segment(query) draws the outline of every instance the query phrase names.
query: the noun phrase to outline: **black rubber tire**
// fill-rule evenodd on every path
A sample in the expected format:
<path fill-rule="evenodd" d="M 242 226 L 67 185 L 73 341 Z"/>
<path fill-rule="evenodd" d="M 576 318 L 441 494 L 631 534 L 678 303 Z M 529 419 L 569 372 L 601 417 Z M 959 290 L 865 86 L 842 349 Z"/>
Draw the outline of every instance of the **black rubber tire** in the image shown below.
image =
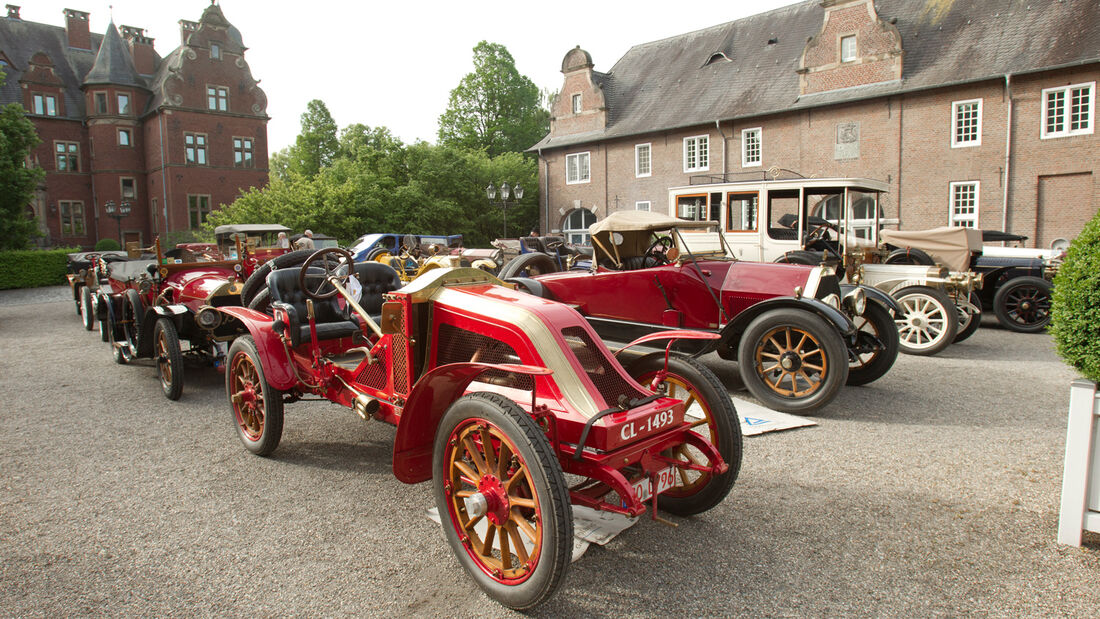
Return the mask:
<path fill-rule="evenodd" d="M 1010 330 L 1023 333 L 1035 333 L 1044 331 L 1051 321 L 1051 302 L 1052 286 L 1050 282 L 1042 278 L 1031 276 L 1021 276 L 1009 280 L 998 289 L 993 300 L 994 311 L 1000 324 Z M 1024 306 L 1028 302 L 1031 306 Z"/>
<path fill-rule="evenodd" d="M 95 326 L 95 311 L 93 298 L 91 292 L 86 286 L 82 286 L 80 303 L 82 322 L 85 330 L 92 331 Z"/>
<path fill-rule="evenodd" d="M 831 260 L 827 258 L 822 259 L 825 252 L 820 251 L 800 250 L 792 250 L 779 257 L 774 260 L 775 263 L 798 264 L 802 265 L 817 266 L 821 265 L 823 261 L 828 265 L 832 265 L 836 263 L 835 259 Z"/>
<path fill-rule="evenodd" d="M 727 472 L 717 476 L 703 475 L 692 483 L 705 482 L 702 486 L 690 494 L 677 495 L 674 488 L 658 496 L 658 504 L 661 509 L 677 515 L 686 516 L 705 512 L 722 502 L 731 490 L 738 476 L 742 458 L 743 441 L 740 420 L 727 390 L 716 375 L 699 361 L 684 355 L 674 353 L 669 356 L 668 376 L 673 382 L 664 381 L 670 388 L 665 392 L 671 397 L 681 398 L 681 382 L 688 387 L 688 392 L 703 404 L 709 413 L 708 433 L 698 433 L 715 445 L 729 467 Z M 654 352 L 635 359 L 626 369 L 629 375 L 648 388 L 653 377 L 665 368 L 665 352 Z"/>
<path fill-rule="evenodd" d="M 278 256 L 257 267 L 245 281 L 241 289 L 241 304 L 247 306 L 261 288 L 266 287 L 266 277 L 273 269 L 300 266 L 316 250 L 302 249 Z"/>
<path fill-rule="evenodd" d="M 981 300 L 978 294 L 974 292 L 969 292 L 969 303 L 978 309 L 976 314 L 969 314 L 956 304 L 958 309 L 959 329 L 952 343 L 959 343 L 971 337 L 977 331 L 980 326 L 982 313 L 981 308 Z"/>
<path fill-rule="evenodd" d="M 81 302 L 82 302 L 82 291 L 87 287 L 82 284 L 78 284 L 73 287 L 72 293 L 75 306 L 75 311 L 78 316 L 83 317 Z"/>
<path fill-rule="evenodd" d="M 467 573 L 489 596 L 506 607 L 519 610 L 532 608 L 549 598 L 562 582 L 570 566 L 573 541 L 573 524 L 568 487 L 555 453 L 538 424 L 515 403 L 499 395 L 487 393 L 473 393 L 460 398 L 450 405 L 440 422 L 435 435 L 433 454 L 433 489 L 444 533 L 456 557 Z M 527 468 L 530 490 L 540 505 L 541 518 L 536 524 L 536 534 L 540 541 L 540 553 L 532 571 L 516 584 L 504 584 L 490 576 L 460 539 L 455 518 L 459 512 L 457 507 L 453 509 L 445 487 L 451 487 L 448 471 L 448 450 L 452 448 L 449 440 L 454 432 L 479 421 L 487 422 L 509 440 Z"/>
<path fill-rule="evenodd" d="M 889 310 L 876 302 L 868 301 L 864 313 L 860 316 L 854 317 L 853 321 L 860 330 L 869 333 L 874 333 L 871 337 L 875 340 L 873 356 L 859 362 L 849 362 L 849 372 L 846 384 L 850 386 L 866 385 L 885 375 L 896 361 L 899 351 L 899 338 L 897 326 Z"/>
<path fill-rule="evenodd" d="M 790 308 L 781 308 L 765 312 L 753 320 L 742 335 L 738 348 L 738 362 L 742 380 L 752 395 L 768 407 L 782 412 L 798 414 L 808 413 L 824 406 L 833 400 L 848 378 L 848 355 L 843 340 L 837 330 L 816 314 L 810 311 Z M 777 378 L 774 387 L 769 385 L 764 376 L 773 373 L 779 362 L 766 367 L 762 360 L 758 363 L 755 352 L 759 347 L 763 353 L 768 334 L 777 329 L 796 329 L 813 338 L 817 345 L 809 349 L 809 354 L 796 353 L 803 359 L 812 358 L 822 365 L 825 374 L 814 373 L 818 379 L 814 388 L 806 395 L 776 393 L 790 374 L 793 381 L 795 376 L 785 371 Z M 798 392 L 798 384 L 794 383 L 790 390 Z"/>
<path fill-rule="evenodd" d="M 104 318 L 99 320 L 99 333 L 102 342 L 109 342 L 111 339 L 111 334 L 110 315 L 108 312 Z M 100 303 L 104 302 L 104 299 L 100 298 Z M 109 303 L 109 300 L 105 301 Z"/>
<path fill-rule="evenodd" d="M 894 317 L 898 326 L 901 352 L 912 355 L 923 356 L 935 355 L 943 350 L 953 342 L 958 330 L 958 312 L 952 299 L 943 291 L 925 286 L 910 286 L 891 293 L 902 307 L 902 315 Z M 944 317 L 935 320 L 943 323 L 928 341 L 928 343 L 922 343 L 918 329 L 922 334 L 927 330 L 912 322 L 912 309 L 909 303 L 918 303 L 921 299 L 934 305 L 932 311 Z M 916 344 L 909 342 L 914 334 L 917 340 Z"/>
<path fill-rule="evenodd" d="M 272 313 L 270 307 L 271 303 L 270 290 L 265 287 L 260 290 L 248 304 L 248 308 L 265 313 L 270 315 Z"/>
<path fill-rule="evenodd" d="M 174 324 L 171 320 L 165 317 L 161 317 L 156 320 L 153 333 L 153 354 L 164 395 L 170 400 L 179 400 L 182 394 L 184 382 L 184 368 L 182 354 L 178 334 Z"/>
<path fill-rule="evenodd" d="M 283 394 L 269 385 L 264 376 L 262 365 L 254 342 L 251 336 L 242 336 L 235 339 L 227 354 L 226 377 L 226 388 L 232 412 L 232 419 L 239 438 L 246 449 L 255 455 L 266 456 L 272 453 L 280 442 L 283 428 L 284 412 Z M 253 415 L 250 430 L 244 427 L 250 424 L 242 416 L 233 400 L 234 388 L 238 383 L 243 386 L 246 382 L 252 385 L 253 390 L 259 393 L 262 400 L 262 419 L 256 419 Z M 253 372 L 247 376 L 241 374 L 246 367 L 252 368 Z"/>
<path fill-rule="evenodd" d="M 527 277 L 558 272 L 558 265 L 550 255 L 539 253 L 529 253 L 521 255 L 509 262 L 502 268 L 498 277 L 503 280 L 513 277 Z"/>
<path fill-rule="evenodd" d="M 886 264 L 920 265 L 931 266 L 935 265 L 934 259 L 928 254 L 922 250 L 915 248 L 900 248 L 892 251 L 888 254 L 884 262 Z"/>
<path fill-rule="evenodd" d="M 131 289 L 127 289 L 124 295 L 122 312 L 123 312 L 122 334 L 126 343 L 131 346 L 131 351 L 140 351 L 139 342 L 142 330 L 145 308 L 138 291 Z"/>
<path fill-rule="evenodd" d="M 377 257 L 383 254 L 392 254 L 391 248 L 381 247 L 375 247 L 370 250 L 366 256 L 365 261 L 375 261 Z"/>

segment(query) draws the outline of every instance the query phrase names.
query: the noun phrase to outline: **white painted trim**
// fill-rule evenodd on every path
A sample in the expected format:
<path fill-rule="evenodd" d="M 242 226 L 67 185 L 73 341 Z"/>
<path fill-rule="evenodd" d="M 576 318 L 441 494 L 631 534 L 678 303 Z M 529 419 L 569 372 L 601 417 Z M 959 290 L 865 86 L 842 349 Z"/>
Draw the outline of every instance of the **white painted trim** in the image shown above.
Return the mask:
<path fill-rule="evenodd" d="M 983 102 L 982 98 L 963 100 L 953 102 L 951 108 L 951 119 L 950 123 L 951 143 L 951 148 L 961 148 L 977 146 L 981 145 L 982 126 L 983 114 Z M 977 116 L 976 139 L 971 141 L 961 142 L 957 142 L 958 126 L 958 108 L 963 105 L 973 104 L 977 102 Z"/>
<path fill-rule="evenodd" d="M 709 142 L 710 134 L 691 136 L 683 138 L 683 170 L 685 173 L 707 171 L 709 170 L 710 153 Z M 696 159 L 696 167 L 688 167 L 688 141 L 695 141 Z M 698 144 L 700 139 L 705 139 L 707 144 L 707 161 L 705 165 L 699 165 L 700 156 Z"/>
<path fill-rule="evenodd" d="M 741 163 L 742 167 L 758 167 L 762 165 L 763 146 L 762 133 L 762 127 L 755 127 L 741 130 Z M 758 159 L 754 162 L 747 161 L 746 140 L 747 136 L 752 133 L 756 133 L 756 137 L 758 144 Z"/>
<path fill-rule="evenodd" d="M 1097 450 L 1100 446 L 1093 443 L 1097 421 L 1100 416 L 1100 399 L 1097 395 L 1097 384 L 1082 378 L 1071 382 L 1064 467 L 1057 540 L 1061 544 L 1081 546 L 1082 530 L 1100 532 L 1100 512 L 1088 511 L 1089 472 L 1092 459 L 1092 468 L 1096 468 Z"/>
<path fill-rule="evenodd" d="M 652 210 L 652 205 L 651 201 L 645 200 L 647 201 L 636 201 L 635 206 L 635 210 L 639 210 L 650 211 Z M 644 204 L 646 207 L 645 209 L 639 207 Z"/>
<path fill-rule="evenodd" d="M 973 227 L 978 228 L 980 209 L 980 180 L 968 180 L 964 181 L 949 182 L 948 209 L 949 218 L 948 221 L 948 226 L 957 226 L 959 221 L 971 221 L 971 216 L 959 217 L 957 218 L 955 214 L 955 188 L 959 186 L 970 185 L 974 185 L 974 212 L 972 216 Z"/>
<path fill-rule="evenodd" d="M 583 100 L 582 93 L 573 93 L 571 96 L 571 111 L 574 115 L 580 113 L 583 109 Z"/>
<path fill-rule="evenodd" d="M 641 144 L 636 144 L 634 149 L 635 157 L 635 178 L 641 178 L 652 176 L 653 158 L 653 151 L 651 143 L 643 143 Z M 645 147 L 648 149 L 649 161 L 648 160 L 649 167 L 649 171 L 645 173 L 639 173 L 639 160 L 638 153 L 640 147 Z"/>
<path fill-rule="evenodd" d="M 580 184 L 589 183 L 591 178 L 591 163 L 590 150 L 582 152 L 567 154 L 565 158 L 565 162 L 566 184 Z M 580 169 L 578 164 L 578 179 L 570 181 L 569 176 L 569 162 L 570 158 L 577 158 L 579 162 L 581 156 L 585 157 L 588 163 L 587 169 L 588 173 L 586 177 L 580 179 Z"/>
<path fill-rule="evenodd" d="M 1091 134 L 1095 132 L 1096 88 L 1096 81 L 1049 88 L 1041 90 L 1040 107 L 1040 139 L 1053 139 Z M 1068 129 L 1071 99 L 1070 91 L 1081 88 L 1087 88 L 1089 92 L 1088 129 L 1072 131 Z M 1066 130 L 1049 133 L 1047 131 L 1047 94 L 1061 90 L 1066 96 L 1065 121 Z"/>

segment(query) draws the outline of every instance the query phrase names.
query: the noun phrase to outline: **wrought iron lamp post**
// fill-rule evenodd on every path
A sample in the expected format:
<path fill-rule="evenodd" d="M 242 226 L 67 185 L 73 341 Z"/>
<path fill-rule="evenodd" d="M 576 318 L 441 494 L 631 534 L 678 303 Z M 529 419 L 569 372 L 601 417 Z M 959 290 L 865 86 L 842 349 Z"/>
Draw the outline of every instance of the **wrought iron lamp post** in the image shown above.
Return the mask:
<path fill-rule="evenodd" d="M 121 220 L 129 215 L 131 211 L 131 203 L 123 200 L 117 209 L 113 200 L 108 200 L 104 205 L 105 214 L 109 217 L 115 219 L 118 227 L 118 237 L 120 245 L 124 246 L 121 228 Z"/>
<path fill-rule="evenodd" d="M 518 183 L 512 188 L 506 180 L 500 187 L 500 192 L 501 200 L 496 200 L 497 192 L 497 188 L 491 181 L 486 190 L 486 194 L 490 205 L 502 206 L 504 231 L 503 238 L 507 238 L 507 211 L 510 197 L 514 194 L 515 198 L 512 202 L 513 205 L 523 198 L 524 191 L 523 187 Z"/>

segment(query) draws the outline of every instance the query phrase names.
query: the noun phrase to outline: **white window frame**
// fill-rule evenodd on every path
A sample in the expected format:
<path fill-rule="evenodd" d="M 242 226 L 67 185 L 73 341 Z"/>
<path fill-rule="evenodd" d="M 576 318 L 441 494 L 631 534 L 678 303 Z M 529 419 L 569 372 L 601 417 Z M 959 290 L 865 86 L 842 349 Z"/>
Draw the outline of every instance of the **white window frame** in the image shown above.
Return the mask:
<path fill-rule="evenodd" d="M 220 44 L 216 42 L 212 42 L 210 46 L 210 55 L 211 59 L 216 60 L 222 60 L 221 49 Z"/>
<path fill-rule="evenodd" d="M 1059 138 L 1090 134 L 1094 133 L 1095 123 L 1096 95 L 1096 81 L 1043 89 L 1040 102 L 1041 108 L 1041 116 L 1040 135 L 1041 139 Z M 1087 128 L 1073 130 L 1069 129 L 1072 100 L 1072 90 L 1084 89 L 1088 91 L 1089 97 L 1088 109 L 1086 113 Z M 1048 95 L 1061 91 L 1064 98 L 1063 117 L 1063 129 L 1058 131 L 1048 131 Z"/>
<path fill-rule="evenodd" d="M 651 143 L 635 144 L 635 174 L 636 178 L 648 177 L 652 175 L 652 150 Z M 640 152 L 644 149 L 646 156 L 646 162 L 647 168 L 644 173 L 641 169 L 641 161 Z"/>
<path fill-rule="evenodd" d="M 949 182 L 949 218 L 948 225 L 955 227 L 967 227 L 978 228 L 979 219 L 980 197 L 980 181 L 976 180 Z M 965 186 L 973 186 L 973 213 L 969 213 L 961 215 L 956 213 L 956 189 Z M 967 223 L 971 225 L 964 225 Z"/>
<path fill-rule="evenodd" d="M 568 154 L 565 159 L 566 179 L 566 184 L 578 184 L 589 183 L 591 178 L 590 151 Z M 570 180 L 571 160 L 577 161 L 577 177 Z M 581 176 L 579 164 L 582 159 L 586 162 L 585 167 L 585 175 Z"/>
<path fill-rule="evenodd" d="M 842 35 L 839 42 L 840 48 L 840 59 L 842 63 L 852 62 L 859 58 L 858 49 L 858 42 L 857 35 L 852 34 L 850 35 Z M 844 47 L 846 41 L 851 41 L 852 43 L 850 54 L 846 56 Z"/>
<path fill-rule="evenodd" d="M 709 171 L 709 134 L 703 135 L 685 137 L 683 140 L 683 169 L 684 173 L 691 172 Z M 695 159 L 694 165 L 689 165 L 689 150 L 693 152 Z M 701 143 L 705 148 L 700 148 Z"/>
<path fill-rule="evenodd" d="M 762 165 L 762 127 L 755 127 L 742 130 L 741 135 L 741 151 L 742 167 L 757 167 Z M 749 161 L 749 153 L 747 148 L 749 136 L 755 134 L 756 144 L 756 161 Z"/>
<path fill-rule="evenodd" d="M 651 211 L 651 201 L 636 201 L 635 206 L 635 211 Z"/>
<path fill-rule="evenodd" d="M 118 145 L 121 147 L 133 147 L 133 133 L 131 129 L 127 128 L 118 128 Z M 123 138 L 124 134 L 126 136 L 125 141 Z"/>
<path fill-rule="evenodd" d="M 952 103 L 951 114 L 951 148 L 957 148 L 972 147 L 981 145 L 982 126 L 982 116 L 983 98 L 956 101 Z M 959 130 L 961 126 L 958 114 L 960 107 L 975 104 L 976 104 L 976 132 L 973 139 L 962 141 L 959 140 Z"/>
<path fill-rule="evenodd" d="M 571 99 L 571 108 L 573 114 L 577 114 L 581 112 L 583 108 L 582 105 L 582 93 L 573 93 Z"/>

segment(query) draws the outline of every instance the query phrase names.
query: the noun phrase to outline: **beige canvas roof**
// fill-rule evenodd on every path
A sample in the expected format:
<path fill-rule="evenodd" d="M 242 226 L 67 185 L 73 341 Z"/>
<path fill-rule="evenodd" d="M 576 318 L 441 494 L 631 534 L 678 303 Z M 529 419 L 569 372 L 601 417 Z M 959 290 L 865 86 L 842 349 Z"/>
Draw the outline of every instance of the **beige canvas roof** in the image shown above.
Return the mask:
<path fill-rule="evenodd" d="M 982 252 L 982 230 L 970 228 L 945 226 L 921 231 L 882 230 L 879 235 L 887 243 L 903 248 L 915 248 L 925 251 L 938 263 L 943 265 L 954 271 L 964 271 L 969 269 L 971 252 Z"/>
<path fill-rule="evenodd" d="M 617 211 L 610 214 L 604 219 L 590 226 L 589 231 L 592 236 L 604 232 L 655 231 L 677 228 L 703 229 L 716 226 L 719 222 L 705 221 L 689 221 L 650 211 Z"/>

